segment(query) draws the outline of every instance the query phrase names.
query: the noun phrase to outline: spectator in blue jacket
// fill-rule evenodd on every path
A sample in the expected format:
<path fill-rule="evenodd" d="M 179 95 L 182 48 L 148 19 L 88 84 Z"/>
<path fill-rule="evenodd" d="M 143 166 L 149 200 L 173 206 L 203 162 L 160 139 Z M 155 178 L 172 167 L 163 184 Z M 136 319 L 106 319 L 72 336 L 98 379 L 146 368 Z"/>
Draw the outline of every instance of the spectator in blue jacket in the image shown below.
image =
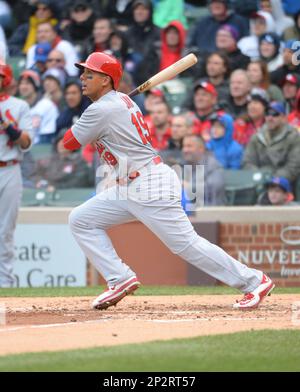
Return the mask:
<path fill-rule="evenodd" d="M 198 21 L 192 33 L 188 44 L 191 47 L 197 47 L 197 48 L 201 54 L 210 53 L 216 50 L 216 33 L 223 24 L 233 25 L 239 33 L 239 38 L 249 35 L 249 23 L 246 18 L 236 14 L 229 10 L 229 0 L 210 0 L 209 5 L 210 15 L 202 18 Z"/>
<path fill-rule="evenodd" d="M 211 139 L 207 144 L 207 149 L 212 151 L 215 157 L 224 169 L 240 169 L 242 162 L 243 154 L 243 150 L 242 146 L 233 139 L 233 120 L 231 116 L 227 114 L 223 114 L 221 115 L 217 115 L 212 118 Z"/>

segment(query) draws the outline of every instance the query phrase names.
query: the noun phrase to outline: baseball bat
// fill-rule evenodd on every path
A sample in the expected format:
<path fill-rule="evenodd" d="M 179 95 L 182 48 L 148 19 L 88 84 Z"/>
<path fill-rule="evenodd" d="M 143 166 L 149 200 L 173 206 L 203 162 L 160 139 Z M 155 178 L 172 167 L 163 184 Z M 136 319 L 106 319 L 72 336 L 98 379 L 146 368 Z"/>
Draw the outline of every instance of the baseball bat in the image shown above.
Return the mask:
<path fill-rule="evenodd" d="M 140 85 L 128 94 L 131 97 L 144 92 L 154 87 L 163 82 L 173 78 L 180 73 L 184 71 L 192 66 L 197 63 L 198 60 L 195 54 L 191 53 L 171 65 L 163 70 L 159 72 Z"/>

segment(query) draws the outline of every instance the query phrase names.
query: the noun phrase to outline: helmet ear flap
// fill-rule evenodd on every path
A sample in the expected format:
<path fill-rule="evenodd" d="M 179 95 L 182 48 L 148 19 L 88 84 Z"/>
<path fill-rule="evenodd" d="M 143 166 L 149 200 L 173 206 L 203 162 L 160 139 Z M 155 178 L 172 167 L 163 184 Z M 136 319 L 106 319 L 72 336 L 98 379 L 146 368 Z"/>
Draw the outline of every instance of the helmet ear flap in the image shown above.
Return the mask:
<path fill-rule="evenodd" d="M 11 84 L 13 77 L 13 73 L 12 69 L 9 65 L 5 64 L 0 64 L 0 75 L 4 77 L 2 85 L 4 88 L 9 87 L 10 83 Z"/>

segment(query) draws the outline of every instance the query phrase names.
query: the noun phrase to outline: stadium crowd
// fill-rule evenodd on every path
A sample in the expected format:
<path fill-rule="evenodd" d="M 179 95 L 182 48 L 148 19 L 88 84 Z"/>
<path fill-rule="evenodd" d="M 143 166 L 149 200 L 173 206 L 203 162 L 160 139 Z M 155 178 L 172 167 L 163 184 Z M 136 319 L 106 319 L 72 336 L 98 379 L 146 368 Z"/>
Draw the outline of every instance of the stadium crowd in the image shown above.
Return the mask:
<path fill-rule="evenodd" d="M 119 91 L 127 93 L 156 73 L 192 51 L 198 56 L 198 63 L 175 79 L 134 98 L 142 110 L 150 131 L 153 146 L 168 165 L 204 165 L 204 205 L 227 205 L 226 194 L 225 172 L 258 171 L 266 175 L 265 186 L 255 202 L 262 205 L 295 205 L 295 193 L 300 177 L 300 0 L 220 0 L 194 1 L 172 0 L 14 0 L 0 1 L 0 58 L 8 64 L 19 64 L 22 58 L 24 67 L 14 67 L 15 79 L 9 88 L 9 93 L 25 100 L 30 107 L 34 132 L 34 144 L 32 152 L 26 152 L 22 165 L 23 183 L 26 188 L 59 188 L 92 187 L 95 181 L 96 151 L 92 145 L 75 152 L 65 152 L 62 147 L 62 137 L 90 103 L 82 94 L 76 61 L 83 60 L 93 51 L 102 51 L 113 55 L 123 64 L 124 74 Z M 51 156 L 34 159 L 34 149 L 41 144 L 51 146 Z M 195 176 L 183 182 L 183 205 L 187 200 L 187 189 L 192 186 Z"/>

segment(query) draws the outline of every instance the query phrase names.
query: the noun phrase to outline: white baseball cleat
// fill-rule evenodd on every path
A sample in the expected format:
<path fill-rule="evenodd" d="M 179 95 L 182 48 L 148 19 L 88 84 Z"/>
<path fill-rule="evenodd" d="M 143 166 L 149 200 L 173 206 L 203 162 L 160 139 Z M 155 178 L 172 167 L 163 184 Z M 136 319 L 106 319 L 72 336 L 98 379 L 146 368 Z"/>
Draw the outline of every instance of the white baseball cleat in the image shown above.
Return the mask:
<path fill-rule="evenodd" d="M 139 288 L 140 284 L 135 275 L 134 276 L 118 284 L 109 287 L 93 301 L 92 305 L 94 309 L 103 310 L 113 305 L 115 305 L 127 295 L 132 293 Z"/>
<path fill-rule="evenodd" d="M 271 279 L 266 275 L 264 273 L 261 284 L 260 284 L 253 292 L 245 294 L 242 300 L 238 301 L 233 306 L 233 308 L 243 310 L 249 310 L 257 308 L 262 300 L 267 296 L 270 295 L 271 291 L 274 289 L 275 285 Z"/>

